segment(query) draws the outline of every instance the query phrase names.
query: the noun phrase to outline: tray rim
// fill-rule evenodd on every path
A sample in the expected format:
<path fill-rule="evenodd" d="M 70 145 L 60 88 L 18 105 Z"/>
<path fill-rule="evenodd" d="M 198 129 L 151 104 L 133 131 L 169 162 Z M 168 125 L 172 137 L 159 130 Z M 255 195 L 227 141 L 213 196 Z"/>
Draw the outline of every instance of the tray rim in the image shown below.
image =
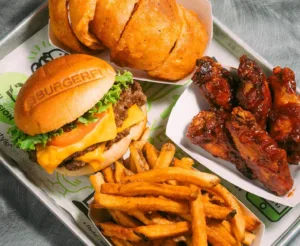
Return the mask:
<path fill-rule="evenodd" d="M 58 205 L 39 187 L 29 178 L 27 176 L 25 172 L 19 168 L 17 163 L 9 157 L 0 149 L 0 162 L 31 192 L 77 237 L 86 245 L 95 245 L 93 241 L 82 231 L 70 214 Z M 42 4 L 31 13 L 12 30 L 0 39 L 0 60 L 33 35 L 48 24 L 48 2 Z M 217 18 L 213 15 L 213 27 L 227 34 L 230 39 L 234 40 L 240 49 L 246 50 L 249 56 L 256 59 L 260 65 L 264 68 L 272 69 L 274 66 L 270 63 L 227 27 Z M 298 217 L 290 226 L 272 245 L 286 245 L 294 239 L 300 231 L 300 214 Z M 224 46 L 217 38 L 216 40 Z M 230 51 L 229 47 L 225 47 Z M 67 216 L 68 220 L 64 220 Z M 6 48 L 1 50 L 2 47 Z M 47 15 L 44 15 L 46 11 Z M 33 20 L 39 20 L 36 22 Z"/>

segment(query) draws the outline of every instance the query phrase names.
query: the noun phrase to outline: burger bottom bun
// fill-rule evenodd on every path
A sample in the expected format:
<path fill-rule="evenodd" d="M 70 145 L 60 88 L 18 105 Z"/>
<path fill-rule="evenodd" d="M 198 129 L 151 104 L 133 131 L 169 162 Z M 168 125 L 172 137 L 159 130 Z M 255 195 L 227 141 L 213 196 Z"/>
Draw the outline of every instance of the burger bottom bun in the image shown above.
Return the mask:
<path fill-rule="evenodd" d="M 110 165 L 116 161 L 123 157 L 123 156 L 127 151 L 132 140 L 138 140 L 142 135 L 146 126 L 147 120 L 147 118 L 146 118 L 138 124 L 132 127 L 129 134 L 118 142 L 113 144 L 110 148 L 103 153 L 103 156 L 104 160 L 98 170 L 93 169 L 89 164 L 75 171 L 71 171 L 67 169 L 64 167 L 60 167 L 56 168 L 56 171 L 66 176 L 79 176 L 90 175 L 103 169 Z M 142 108 L 143 112 L 146 113 L 146 107 L 145 104 Z"/>

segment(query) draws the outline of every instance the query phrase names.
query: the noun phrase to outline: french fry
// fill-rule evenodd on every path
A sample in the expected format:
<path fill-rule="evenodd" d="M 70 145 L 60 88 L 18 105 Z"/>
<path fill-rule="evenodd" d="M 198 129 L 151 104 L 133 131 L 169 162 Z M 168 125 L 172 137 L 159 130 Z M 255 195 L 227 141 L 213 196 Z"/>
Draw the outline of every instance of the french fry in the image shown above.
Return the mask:
<path fill-rule="evenodd" d="M 174 158 L 174 166 L 176 167 L 180 167 L 186 169 L 191 169 L 194 163 L 194 161 L 190 158 L 185 157 L 180 160 L 176 158 Z"/>
<path fill-rule="evenodd" d="M 182 164 L 181 160 L 177 159 L 179 158 L 174 158 L 174 163 L 173 161 L 174 167 L 184 168 L 185 170 L 185 166 Z"/>
<path fill-rule="evenodd" d="M 251 232 L 255 231 L 260 224 L 260 220 L 259 222 L 257 219 L 246 215 L 245 217 L 244 215 L 245 221 L 245 226 L 246 230 Z"/>
<path fill-rule="evenodd" d="M 207 192 L 205 193 L 204 193 L 202 197 L 203 199 L 203 201 L 205 201 L 215 204 L 224 206 L 226 205 L 224 199 L 223 199 L 220 197 L 216 195 L 211 194 Z"/>
<path fill-rule="evenodd" d="M 118 161 L 116 161 L 115 164 L 115 179 L 116 183 L 120 183 L 122 179 L 123 179 L 125 175 L 124 172 L 124 168 L 123 164 Z"/>
<path fill-rule="evenodd" d="M 101 223 L 95 222 L 96 226 L 99 228 L 103 235 L 108 237 L 115 238 L 127 241 L 133 242 L 137 242 L 141 241 L 141 237 L 137 236 L 133 231 L 134 228 L 130 228 L 122 227 L 122 226 L 111 223 L 112 222 Z"/>
<path fill-rule="evenodd" d="M 194 160 L 188 157 L 183 157 L 181 160 L 181 161 L 184 165 L 185 166 L 191 168 L 192 168 L 194 164 Z"/>
<path fill-rule="evenodd" d="M 135 174 L 130 170 L 128 169 L 124 166 L 123 170 L 125 175 L 126 176 L 130 176 Z"/>
<path fill-rule="evenodd" d="M 129 215 L 123 212 L 116 210 L 111 210 L 109 211 L 114 221 L 118 224 L 125 227 L 133 228 L 141 225 L 139 222 Z"/>
<path fill-rule="evenodd" d="M 115 181 L 114 176 L 114 172 L 111 167 L 106 167 L 106 168 L 102 170 L 102 174 L 104 175 L 104 179 L 106 183 L 114 183 Z"/>
<path fill-rule="evenodd" d="M 235 237 L 239 242 L 243 242 L 245 235 L 245 221 L 243 213 L 237 201 L 233 195 L 224 187 L 219 184 L 208 190 L 215 194 L 223 198 L 226 204 L 232 208 L 236 211 L 236 213 L 234 217 L 231 221 L 232 230 Z"/>
<path fill-rule="evenodd" d="M 190 236 L 185 236 L 186 241 L 185 242 L 186 246 L 192 246 L 192 237 Z"/>
<path fill-rule="evenodd" d="M 199 193 L 198 189 L 188 187 L 184 186 L 176 186 L 165 184 L 154 183 L 146 182 L 131 182 L 133 183 L 122 184 L 106 183 L 101 185 L 101 193 L 128 197 L 137 196 L 149 195 L 156 196 L 162 196 L 175 199 L 194 200 L 196 199 Z M 116 171 L 117 174 L 117 168 Z M 116 179 L 117 181 L 117 176 Z"/>
<path fill-rule="evenodd" d="M 210 197 L 210 202 L 214 204 L 221 205 L 225 205 L 225 203 L 224 199 L 221 198 L 221 197 L 214 195 L 211 199 Z"/>
<path fill-rule="evenodd" d="M 140 173 L 149 170 L 149 166 L 144 157 L 141 150 L 137 148 L 136 148 L 134 144 L 131 144 L 130 147 L 131 158 L 133 163 L 135 166 L 138 173 Z"/>
<path fill-rule="evenodd" d="M 246 215 L 233 195 L 225 188 L 219 184 L 220 180 L 217 176 L 193 169 L 193 160 L 189 158 L 174 159 L 175 147 L 172 143 L 164 144 L 160 153 L 152 144 L 146 142 L 147 131 L 142 139 L 132 142 L 130 146 L 130 157 L 122 163 L 117 161 L 114 169 L 108 168 L 102 171 L 107 183 L 103 183 L 102 174 L 95 174 L 89 178 L 96 190 L 91 207 L 108 209 L 115 224 L 110 222 L 106 223 L 96 223 L 104 235 L 110 238 L 111 242 L 118 246 L 174 246 L 183 241 L 188 246 L 205 245 L 209 244 L 227 246 L 251 245 L 256 237 L 253 233 L 261 223 L 256 219 Z"/>
<path fill-rule="evenodd" d="M 115 181 L 118 183 L 120 183 L 123 178 L 129 175 L 133 175 L 134 173 L 127 169 L 121 162 L 117 161 L 115 163 Z"/>
<path fill-rule="evenodd" d="M 153 241 L 138 241 L 140 242 L 136 242 L 134 243 L 133 241 L 132 245 L 135 246 L 153 246 L 153 242 L 152 244 Z"/>
<path fill-rule="evenodd" d="M 139 211 L 128 211 L 128 215 L 129 214 L 139 220 L 146 225 L 163 224 L 170 224 L 175 223 L 163 217 L 157 213 L 155 212 L 150 213 L 152 214 L 145 214 L 145 212 Z"/>
<path fill-rule="evenodd" d="M 192 220 L 191 214 L 190 213 L 188 214 L 180 214 L 179 216 L 183 219 L 189 222 L 193 221 Z"/>
<path fill-rule="evenodd" d="M 212 230 L 219 235 L 219 237 L 226 241 L 229 245 L 236 246 L 237 244 L 236 240 L 231 234 L 221 223 L 217 222 L 212 222 L 214 223 L 208 223 L 207 227 L 211 230 Z"/>
<path fill-rule="evenodd" d="M 210 202 L 203 202 L 204 208 L 204 213 L 206 218 L 222 220 L 231 220 L 235 215 L 235 210 L 230 208 L 224 207 L 209 203 Z M 191 222 L 192 220 L 192 216 L 189 214 L 180 214 L 179 216 L 185 220 Z"/>
<path fill-rule="evenodd" d="M 138 148 L 142 150 L 145 144 L 146 144 L 148 139 L 150 135 L 150 129 L 148 126 L 144 131 L 142 137 L 141 135 L 140 139 L 134 142 L 134 145 Z"/>
<path fill-rule="evenodd" d="M 159 214 L 155 212 L 151 212 L 153 213 L 149 214 L 149 216 L 148 216 L 150 220 L 152 223 L 153 224 L 162 224 L 160 225 L 166 224 L 170 224 L 174 223 L 174 222 L 163 217 Z"/>
<path fill-rule="evenodd" d="M 206 246 L 207 244 L 206 223 L 206 221 L 204 211 L 204 207 L 202 199 L 201 191 L 200 191 L 197 199 L 193 201 L 191 201 L 191 205 L 192 227 L 192 245 L 195 246 Z"/>
<path fill-rule="evenodd" d="M 95 192 L 100 192 L 101 188 L 101 186 L 104 182 L 104 180 L 103 175 L 99 172 L 95 174 L 90 176 L 90 181 L 92 185 L 95 190 Z"/>
<path fill-rule="evenodd" d="M 236 215 L 236 211 L 235 210 L 230 208 L 217 205 L 213 204 L 209 202 L 203 201 L 204 207 L 205 216 L 208 218 L 211 218 L 221 220 L 230 220 Z"/>
<path fill-rule="evenodd" d="M 164 225 L 154 225 L 144 226 L 138 227 L 133 229 L 134 233 L 146 241 L 150 240 L 154 240 L 164 238 L 168 238 L 178 236 L 190 232 L 191 228 L 188 222 L 179 222 L 177 223 L 170 224 Z"/>
<path fill-rule="evenodd" d="M 176 167 L 171 167 L 167 168 L 164 168 L 152 170 L 142 173 L 137 174 L 130 176 L 125 177 L 123 181 L 125 182 L 142 181 L 140 180 L 151 182 L 160 183 L 165 182 L 169 180 L 175 180 L 186 183 L 194 184 L 201 187 L 209 188 L 214 186 L 218 184 L 220 180 L 217 176 L 210 174 L 194 170 L 188 170 Z"/>
<path fill-rule="evenodd" d="M 158 158 L 159 152 L 151 143 L 147 142 L 146 142 L 144 146 L 144 151 L 149 165 L 152 169 L 154 167 L 156 162 Z"/>
<path fill-rule="evenodd" d="M 153 168 L 154 169 L 162 168 L 166 168 L 169 167 L 173 159 L 176 149 L 174 145 L 170 143 L 167 143 L 162 146 L 161 151 L 157 159 Z"/>
<path fill-rule="evenodd" d="M 203 194 L 202 195 L 202 200 L 205 202 L 209 202 L 210 200 L 209 193 L 207 192 Z"/>
<path fill-rule="evenodd" d="M 122 211 L 138 210 L 145 211 L 161 211 L 181 214 L 181 213 L 185 214 L 189 213 L 189 207 L 186 203 L 182 203 L 160 198 L 148 197 L 124 197 L 104 194 L 100 193 L 96 193 L 94 197 L 96 204 L 92 205 L 97 208 L 101 208 L 114 209 Z"/>
<path fill-rule="evenodd" d="M 132 154 L 130 154 L 129 161 L 129 170 L 133 172 L 133 173 L 137 173 L 137 169 L 134 161 L 132 157 Z"/>
<path fill-rule="evenodd" d="M 188 222 L 180 222 L 172 224 L 166 225 L 156 225 L 142 226 L 134 228 L 127 228 L 108 222 L 104 223 L 95 223 L 100 229 L 103 235 L 113 238 L 130 241 L 131 242 L 135 242 L 153 240 L 172 237 L 182 235 L 190 231 L 190 226 Z"/>
<path fill-rule="evenodd" d="M 219 232 L 208 226 L 207 225 L 206 230 L 208 241 L 211 245 L 222 246 L 230 246 L 232 245 L 228 242 L 227 242 L 225 238 L 220 237 Z"/>
<path fill-rule="evenodd" d="M 178 243 L 171 239 L 168 240 L 157 240 L 153 241 L 153 245 L 151 246 L 176 246 L 177 244 Z"/>
<path fill-rule="evenodd" d="M 176 180 L 170 180 L 166 182 L 167 184 L 175 186 L 179 184 L 178 183 Z"/>
<path fill-rule="evenodd" d="M 224 220 L 221 222 L 224 227 L 232 234 L 231 226 L 229 221 L 225 220 Z"/>
<path fill-rule="evenodd" d="M 154 224 L 145 214 L 145 212 L 136 210 L 130 210 L 132 211 L 128 211 L 128 215 L 129 214 L 134 217 L 140 221 L 144 224 L 146 225 L 150 225 Z"/>
<path fill-rule="evenodd" d="M 186 242 L 186 237 L 184 236 L 179 236 L 175 238 L 173 238 L 173 241 L 178 242 L 176 243 L 182 242 Z"/>
<path fill-rule="evenodd" d="M 245 238 L 243 242 L 244 245 L 252 245 L 252 244 L 256 237 L 253 233 L 246 231 L 245 234 Z"/>
<path fill-rule="evenodd" d="M 115 246 L 133 246 L 133 244 L 127 241 L 115 238 L 110 238 L 110 239 Z"/>

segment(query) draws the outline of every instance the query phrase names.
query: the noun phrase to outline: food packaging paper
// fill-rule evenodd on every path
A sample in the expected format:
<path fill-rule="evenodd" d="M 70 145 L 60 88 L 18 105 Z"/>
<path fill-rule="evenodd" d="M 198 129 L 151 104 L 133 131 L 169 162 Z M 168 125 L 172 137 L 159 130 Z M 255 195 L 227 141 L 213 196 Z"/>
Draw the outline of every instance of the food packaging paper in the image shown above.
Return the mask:
<path fill-rule="evenodd" d="M 300 201 L 300 179 L 299 166 L 293 165 L 289 165 L 291 174 L 294 179 L 294 186 L 286 196 L 277 196 L 265 188 L 260 182 L 247 179 L 238 171 L 234 165 L 227 161 L 214 157 L 210 153 L 199 147 L 194 145 L 186 138 L 187 128 L 192 119 L 196 115 L 202 110 L 209 110 L 209 105 L 197 85 L 191 84 L 180 97 L 172 111 L 167 128 L 167 136 L 171 138 L 176 144 L 200 163 L 202 164 L 212 171 L 218 174 L 224 179 L 229 181 L 233 184 L 247 191 L 269 200 L 292 207 L 296 206 Z M 186 109 L 188 104 L 188 110 Z"/>
<path fill-rule="evenodd" d="M 188 9 L 193 10 L 198 16 L 204 25 L 207 31 L 209 39 L 206 49 L 204 54 L 206 54 L 210 46 L 213 33 L 213 23 L 212 10 L 211 3 L 207 0 L 188 0 L 190 1 L 182 0 L 177 0 L 177 3 L 181 4 Z M 166 80 L 154 79 L 147 75 L 147 73 L 141 70 L 120 67 L 110 61 L 110 50 L 105 50 L 96 56 L 106 61 L 112 65 L 115 69 L 120 71 L 127 70 L 131 72 L 136 80 L 158 83 L 176 85 L 182 85 L 186 83 L 191 78 L 193 73 L 190 74 L 184 78 L 180 80 L 175 82 L 171 82 Z M 69 53 L 71 51 L 60 42 L 53 34 L 50 27 L 51 24 L 49 20 L 49 42 L 53 45 Z"/>
<path fill-rule="evenodd" d="M 104 240 L 93 225 L 88 216 L 88 207 L 93 198 L 93 190 L 87 177 L 66 177 L 57 173 L 50 175 L 35 163 L 31 162 L 25 152 L 12 146 L 7 130 L 13 122 L 13 106 L 18 91 L 27 78 L 42 65 L 58 57 L 67 54 L 62 50 L 51 45 L 48 40 L 48 26 L 47 25 L 5 57 L 0 62 L 0 149 L 14 161 L 5 164 L 16 176 L 20 180 L 38 197 L 82 240 L 89 238 L 97 245 L 106 245 Z M 292 208 L 270 201 L 245 191 L 223 180 L 222 183 L 265 224 L 266 228 L 261 245 L 268 246 L 272 244 L 291 227 L 300 215 L 300 206 Z M 170 113 L 186 86 L 149 83 L 141 83 L 144 92 L 148 98 L 147 106 L 149 123 L 151 132 L 151 140 L 158 148 L 169 139 L 166 135 L 166 127 Z M 208 54 L 217 57 L 223 64 L 236 67 L 238 63 L 236 55 L 223 45 L 228 44 L 237 52 L 241 47 L 237 48 L 231 38 L 235 36 L 225 36 L 224 32 L 216 30 Z M 187 155 L 178 147 L 176 153 L 179 158 Z M 186 110 L 191 106 L 184 102 Z M 216 41 L 216 39 L 222 41 L 222 45 Z M 179 120 L 184 120 L 182 116 Z M 204 167 L 199 165 L 199 169 Z"/>

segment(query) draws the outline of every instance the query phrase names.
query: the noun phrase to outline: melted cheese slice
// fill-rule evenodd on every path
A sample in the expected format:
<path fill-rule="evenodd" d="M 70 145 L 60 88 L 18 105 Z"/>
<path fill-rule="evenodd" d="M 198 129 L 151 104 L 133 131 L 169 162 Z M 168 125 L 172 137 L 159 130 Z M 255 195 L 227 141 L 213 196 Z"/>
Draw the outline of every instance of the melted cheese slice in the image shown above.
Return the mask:
<path fill-rule="evenodd" d="M 84 155 L 77 158 L 76 159 L 90 164 L 96 172 L 97 171 L 99 170 L 104 159 L 103 158 L 103 153 L 105 149 L 105 145 L 101 145 L 101 146 L 93 151 L 89 152 Z M 145 114 L 136 104 L 134 105 L 128 109 L 128 116 L 124 121 L 121 127 L 116 130 L 119 132 L 121 132 L 126 129 L 140 122 L 145 119 Z"/>
<path fill-rule="evenodd" d="M 117 135 L 117 130 L 114 113 L 112 107 L 110 107 L 107 112 L 107 113 L 95 128 L 80 141 L 74 144 L 65 147 L 47 146 L 45 147 L 41 146 L 37 146 L 37 161 L 48 173 L 52 174 L 59 164 L 65 159 L 76 152 L 83 150 L 90 146 L 100 142 L 108 141 L 114 139 Z"/>
<path fill-rule="evenodd" d="M 128 116 L 124 121 L 122 125 L 122 126 L 117 129 L 118 133 L 121 132 L 126 129 L 140 122 L 145 119 L 145 114 L 140 108 L 140 107 L 135 104 L 133 106 L 128 109 Z"/>
<path fill-rule="evenodd" d="M 103 153 L 105 149 L 105 142 L 98 147 L 98 148 L 93 151 L 89 152 L 84 155 L 77 158 L 74 160 L 84 161 L 82 162 L 88 163 L 91 165 L 94 170 L 99 170 L 99 166 L 104 159 L 103 157 Z"/>
<path fill-rule="evenodd" d="M 140 122 L 145 119 L 145 114 L 136 104 L 128 109 L 128 117 L 124 121 L 121 127 L 117 128 L 116 126 L 114 113 L 112 107 L 109 108 L 106 115 L 104 117 L 95 128 L 95 129 L 88 134 L 80 141 L 74 144 L 65 147 L 47 146 L 45 147 L 41 146 L 37 146 L 37 161 L 48 173 L 52 174 L 59 164 L 63 162 L 66 158 L 76 152 L 81 151 L 97 143 L 104 142 L 114 139 L 118 133 Z M 99 170 L 99 167 L 103 161 L 103 153 L 105 149 L 105 143 L 93 151 L 89 152 L 84 155 L 77 158 L 76 159 L 90 164 L 94 170 Z"/>

